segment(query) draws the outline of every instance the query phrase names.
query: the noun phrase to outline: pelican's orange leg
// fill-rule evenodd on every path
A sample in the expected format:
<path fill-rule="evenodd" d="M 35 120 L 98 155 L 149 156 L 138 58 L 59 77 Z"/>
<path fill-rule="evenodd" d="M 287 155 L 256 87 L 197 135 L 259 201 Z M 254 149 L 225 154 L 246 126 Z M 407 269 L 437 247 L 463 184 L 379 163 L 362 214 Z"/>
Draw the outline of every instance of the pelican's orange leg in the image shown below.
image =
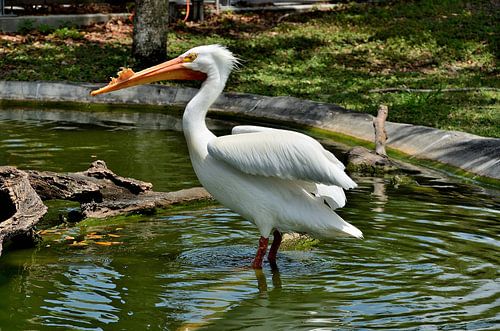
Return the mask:
<path fill-rule="evenodd" d="M 252 263 L 252 268 L 257 269 L 262 269 L 262 265 L 264 257 L 266 253 L 269 240 L 268 238 L 261 237 L 259 241 L 259 246 L 255 257 Z"/>
<path fill-rule="evenodd" d="M 276 262 L 277 253 L 280 246 L 282 240 L 282 236 L 280 232 L 277 230 L 276 229 L 273 233 L 274 237 L 268 256 L 268 261 L 275 264 Z"/>

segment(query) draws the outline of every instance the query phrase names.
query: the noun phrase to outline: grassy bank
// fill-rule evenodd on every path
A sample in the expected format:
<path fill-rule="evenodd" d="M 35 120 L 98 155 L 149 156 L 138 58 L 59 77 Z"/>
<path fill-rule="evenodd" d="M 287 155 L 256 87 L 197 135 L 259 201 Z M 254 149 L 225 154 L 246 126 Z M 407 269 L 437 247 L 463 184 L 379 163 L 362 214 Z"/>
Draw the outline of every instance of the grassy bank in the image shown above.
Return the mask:
<path fill-rule="evenodd" d="M 225 44 L 242 59 L 242 67 L 231 76 L 227 89 L 233 91 L 272 95 L 287 95 L 339 104 L 351 110 L 374 113 L 381 102 L 390 105 L 390 120 L 469 132 L 485 136 L 500 137 L 500 111 L 498 90 L 480 89 L 486 87 L 500 88 L 498 66 L 499 32 L 496 22 L 500 21 L 495 2 L 485 1 L 424 1 L 379 6 L 369 5 L 345 5 L 332 11 L 285 15 L 281 13 L 251 14 L 237 15 L 228 13 L 201 24 L 174 24 L 169 35 L 169 57 L 175 56 L 196 45 L 212 43 Z M 108 24 L 80 31 L 70 29 L 13 35 L 2 35 L 0 39 L 0 79 L 21 80 L 60 80 L 105 82 L 122 66 L 134 66 L 130 55 L 132 26 L 125 24 Z M 387 88 L 431 89 L 431 92 L 420 93 L 403 91 L 387 93 L 372 91 Z M 472 89 L 458 92 L 445 92 L 449 88 Z"/>

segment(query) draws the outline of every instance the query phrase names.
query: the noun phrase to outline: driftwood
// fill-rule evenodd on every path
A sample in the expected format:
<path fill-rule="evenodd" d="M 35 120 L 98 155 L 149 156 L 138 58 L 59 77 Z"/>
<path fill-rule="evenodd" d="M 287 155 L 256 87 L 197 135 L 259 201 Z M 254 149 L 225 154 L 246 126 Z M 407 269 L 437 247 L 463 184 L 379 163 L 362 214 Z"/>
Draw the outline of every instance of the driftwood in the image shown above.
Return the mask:
<path fill-rule="evenodd" d="M 104 161 L 99 160 L 92 163 L 91 167 L 83 172 L 61 174 L 47 171 L 27 171 L 30 183 L 43 200 L 56 199 L 73 200 L 81 203 L 81 218 L 102 218 L 135 212 L 143 212 L 166 207 L 172 204 L 208 198 L 210 194 L 201 188 L 194 188 L 171 192 L 152 192 L 152 184 L 134 179 L 119 176 L 108 169 Z"/>
<path fill-rule="evenodd" d="M 375 153 L 381 156 L 387 156 L 385 146 L 387 139 L 387 133 L 385 129 L 385 122 L 387 118 L 388 114 L 388 107 L 385 105 L 379 105 L 377 116 L 373 120 L 373 125 L 375 132 Z"/>
<path fill-rule="evenodd" d="M 33 228 L 43 216 L 47 209 L 42 200 L 60 199 L 80 202 L 81 209 L 77 219 L 91 218 L 102 218 L 136 212 L 150 212 L 157 208 L 164 208 L 174 204 L 211 198 L 209 193 L 202 188 L 193 188 L 172 192 L 153 192 L 152 184 L 134 179 L 118 176 L 108 169 L 104 161 L 95 161 L 87 171 L 63 174 L 46 171 L 24 171 L 11 167 L 0 167 L 0 254 L 2 241 L 22 233 L 33 232 Z"/>
<path fill-rule="evenodd" d="M 385 145 L 388 138 L 385 128 L 385 124 L 388 114 L 388 107 L 384 105 L 380 105 L 378 111 L 377 117 L 373 118 L 373 125 L 375 132 L 375 152 L 363 147 L 354 147 L 347 151 L 346 168 L 348 171 L 362 173 L 371 175 L 378 174 L 389 174 L 394 180 L 395 185 L 404 182 L 408 182 L 406 175 L 409 175 L 421 173 L 421 170 L 409 164 L 392 160 L 386 155 Z"/>
<path fill-rule="evenodd" d="M 374 134 L 375 140 L 375 151 L 371 151 L 363 147 L 352 147 L 347 153 L 347 169 L 352 172 L 358 172 L 371 174 L 378 173 L 384 173 L 393 172 L 398 169 L 398 166 L 388 158 L 385 148 L 385 145 L 388 138 L 385 128 L 385 124 L 388 114 L 388 107 L 384 105 L 380 105 L 378 111 L 377 117 L 373 119 Z"/>
<path fill-rule="evenodd" d="M 41 199 L 33 189 L 30 184 L 28 176 L 25 172 L 18 170 L 13 167 L 0 167 L 0 256 L 2 251 L 4 241 L 15 238 L 19 241 L 23 242 L 30 238 L 34 240 L 34 233 L 32 230 L 35 224 L 45 215 L 47 208 L 43 203 Z"/>

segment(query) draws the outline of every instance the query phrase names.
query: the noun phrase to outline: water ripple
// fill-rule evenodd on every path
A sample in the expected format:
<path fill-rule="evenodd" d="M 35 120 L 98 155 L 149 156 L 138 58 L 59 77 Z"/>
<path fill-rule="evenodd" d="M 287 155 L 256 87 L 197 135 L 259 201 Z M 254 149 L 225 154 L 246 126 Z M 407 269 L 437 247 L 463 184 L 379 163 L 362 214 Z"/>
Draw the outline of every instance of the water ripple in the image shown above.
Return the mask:
<path fill-rule="evenodd" d="M 262 272 L 249 269 L 260 235 L 254 226 L 237 215 L 217 205 L 174 209 L 156 215 L 140 216 L 117 226 L 106 222 L 92 231 L 113 231 L 119 234 L 122 245 L 111 247 L 92 246 L 75 250 L 62 243 L 42 245 L 35 250 L 19 250 L 3 256 L 0 269 L 0 294 L 9 300 L 0 301 L 0 329 L 152 330 L 336 330 L 356 329 L 433 330 L 498 329 L 500 298 L 500 271 L 499 236 L 500 194 L 476 186 L 416 175 L 417 184 L 392 185 L 386 178 L 358 177 L 359 188 L 347 192 L 348 203 L 338 214 L 364 231 L 365 240 L 343 239 L 321 242 L 308 251 L 279 251 L 277 269 L 265 262 Z M 111 133 L 119 124 L 107 122 L 101 117 L 103 127 L 57 122 L 0 122 L 0 158 L 4 163 L 62 171 L 83 170 L 94 155 L 104 155 L 119 175 L 149 178 L 163 190 L 197 185 L 182 137 L 178 134 L 141 130 L 129 127 Z M 71 229 L 75 234 L 84 230 L 77 226 Z"/>

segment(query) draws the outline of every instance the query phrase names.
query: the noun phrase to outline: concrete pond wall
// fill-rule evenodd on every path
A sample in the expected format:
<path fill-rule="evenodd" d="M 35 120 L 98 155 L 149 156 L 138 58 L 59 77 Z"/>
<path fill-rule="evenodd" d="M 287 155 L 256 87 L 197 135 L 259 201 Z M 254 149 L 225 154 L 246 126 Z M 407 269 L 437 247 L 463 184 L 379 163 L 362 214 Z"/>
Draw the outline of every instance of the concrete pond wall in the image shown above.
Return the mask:
<path fill-rule="evenodd" d="M 17 32 L 22 28 L 37 28 L 41 26 L 48 26 L 53 28 L 57 28 L 63 26 L 86 26 L 97 23 L 104 23 L 112 19 L 120 18 L 121 19 L 126 19 L 131 15 L 126 13 L 120 13 L 116 14 L 85 14 L 63 15 L 29 16 L 0 16 L 0 32 Z"/>
<path fill-rule="evenodd" d="M 212 107 L 211 112 L 220 113 L 256 121 L 278 123 L 282 125 L 311 127 L 345 135 L 357 139 L 372 142 L 375 138 L 372 124 L 373 116 L 349 111 L 337 105 L 299 99 L 287 96 L 275 97 L 236 93 L 223 93 Z M 386 122 L 386 129 L 389 138 L 387 143 L 388 147 L 408 155 L 413 158 L 435 161 L 484 177 L 500 181 L 500 139 L 483 137 L 462 132 L 441 130 L 423 126 Z M 150 85 L 140 86 L 94 97 L 89 96 L 90 91 L 104 84 L 52 82 L 32 82 L 0 81 L 0 100 L 44 102 L 65 102 L 169 106 L 184 106 L 196 93 L 198 89 L 173 87 L 161 85 Z"/>

